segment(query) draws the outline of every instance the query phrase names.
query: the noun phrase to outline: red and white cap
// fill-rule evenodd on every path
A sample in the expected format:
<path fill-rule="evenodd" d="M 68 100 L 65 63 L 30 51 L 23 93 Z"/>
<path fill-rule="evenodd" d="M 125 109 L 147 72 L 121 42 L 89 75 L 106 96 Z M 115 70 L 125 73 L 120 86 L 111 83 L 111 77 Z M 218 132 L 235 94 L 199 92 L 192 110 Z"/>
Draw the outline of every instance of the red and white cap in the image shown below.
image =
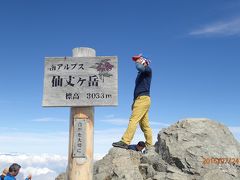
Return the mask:
<path fill-rule="evenodd" d="M 132 59 L 134 61 L 138 60 L 140 57 L 142 60 L 142 64 L 147 63 L 147 65 L 149 65 L 151 61 L 147 58 L 142 55 L 142 52 L 141 54 L 133 56 Z"/>
<path fill-rule="evenodd" d="M 142 52 L 141 54 L 133 56 L 132 59 L 134 61 L 135 61 L 141 57 L 142 57 Z"/>

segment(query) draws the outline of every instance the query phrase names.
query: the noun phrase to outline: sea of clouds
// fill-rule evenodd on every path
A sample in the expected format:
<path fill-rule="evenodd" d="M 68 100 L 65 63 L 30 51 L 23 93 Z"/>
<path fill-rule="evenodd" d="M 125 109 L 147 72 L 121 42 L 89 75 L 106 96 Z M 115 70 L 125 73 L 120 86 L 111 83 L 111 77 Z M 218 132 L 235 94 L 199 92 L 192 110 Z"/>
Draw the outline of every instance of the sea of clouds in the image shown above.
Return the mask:
<path fill-rule="evenodd" d="M 22 167 L 18 176 L 17 177 L 18 180 L 22 180 L 30 174 L 32 174 L 33 178 L 33 180 L 53 180 L 61 173 L 66 171 L 67 163 L 67 157 L 61 156 L 60 155 L 48 154 L 34 155 L 26 154 L 10 153 L 8 154 L 0 153 L 0 171 L 1 171 L 5 168 L 10 166 L 13 163 L 17 163 L 21 165 Z"/>

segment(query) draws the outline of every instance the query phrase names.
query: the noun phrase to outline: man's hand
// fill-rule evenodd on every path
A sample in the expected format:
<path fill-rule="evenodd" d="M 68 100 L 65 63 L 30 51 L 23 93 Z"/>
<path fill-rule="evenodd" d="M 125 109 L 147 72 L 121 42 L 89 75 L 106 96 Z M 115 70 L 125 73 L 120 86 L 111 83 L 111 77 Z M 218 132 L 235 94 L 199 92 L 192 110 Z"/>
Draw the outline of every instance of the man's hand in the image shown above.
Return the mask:
<path fill-rule="evenodd" d="M 135 61 L 140 64 L 141 64 L 145 67 L 148 66 L 147 62 L 145 62 L 147 61 L 142 58 L 140 58 Z"/>

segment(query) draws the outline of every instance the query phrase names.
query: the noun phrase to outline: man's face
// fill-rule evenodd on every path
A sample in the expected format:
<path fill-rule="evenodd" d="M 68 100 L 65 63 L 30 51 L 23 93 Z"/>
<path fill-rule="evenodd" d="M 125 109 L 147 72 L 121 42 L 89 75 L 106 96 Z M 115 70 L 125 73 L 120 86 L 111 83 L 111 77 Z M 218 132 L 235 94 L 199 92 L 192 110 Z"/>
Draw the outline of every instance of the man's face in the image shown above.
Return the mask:
<path fill-rule="evenodd" d="M 135 61 L 138 63 L 142 64 L 142 60 L 143 59 L 139 58 Z"/>
<path fill-rule="evenodd" d="M 17 170 L 13 172 L 13 176 L 17 176 L 19 172 L 19 170 Z"/>
<path fill-rule="evenodd" d="M 138 151 L 142 151 L 144 148 L 144 147 L 137 145 L 137 149 Z"/>

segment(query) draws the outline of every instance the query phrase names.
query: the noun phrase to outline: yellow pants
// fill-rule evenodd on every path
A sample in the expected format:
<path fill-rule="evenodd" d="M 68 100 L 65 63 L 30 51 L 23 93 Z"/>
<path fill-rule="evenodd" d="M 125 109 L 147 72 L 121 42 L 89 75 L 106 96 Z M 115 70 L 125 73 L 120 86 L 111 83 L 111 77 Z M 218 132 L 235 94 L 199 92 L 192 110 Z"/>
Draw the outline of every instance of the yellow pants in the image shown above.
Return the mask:
<path fill-rule="evenodd" d="M 149 96 L 138 96 L 133 105 L 132 114 L 129 121 L 128 127 L 123 136 L 121 141 L 129 145 L 131 142 L 135 133 L 137 126 L 138 122 L 140 125 L 140 127 L 144 134 L 146 141 L 146 146 L 152 145 L 152 131 L 149 124 L 148 113 L 150 106 L 151 101 Z"/>

